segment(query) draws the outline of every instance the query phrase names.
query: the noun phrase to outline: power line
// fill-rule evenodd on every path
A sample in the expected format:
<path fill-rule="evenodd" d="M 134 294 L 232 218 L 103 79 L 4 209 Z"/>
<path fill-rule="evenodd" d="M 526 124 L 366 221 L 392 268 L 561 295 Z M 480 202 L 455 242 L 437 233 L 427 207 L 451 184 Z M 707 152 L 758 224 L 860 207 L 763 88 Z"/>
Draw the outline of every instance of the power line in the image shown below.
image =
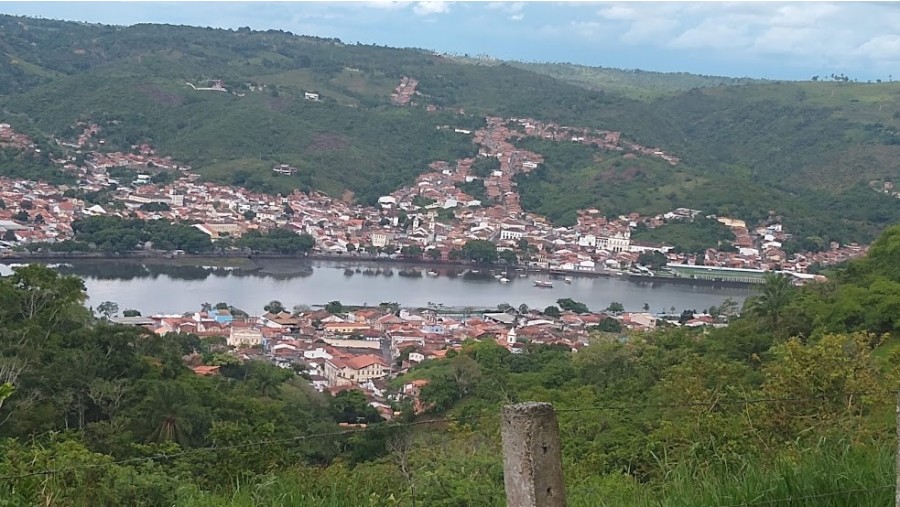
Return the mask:
<path fill-rule="evenodd" d="M 554 411 L 558 413 L 577 412 L 583 412 L 601 410 L 627 410 L 641 408 L 656 408 L 660 409 L 671 408 L 709 407 L 717 405 L 745 405 L 769 403 L 792 402 L 814 400 L 825 400 L 828 396 L 821 393 L 821 395 L 801 397 L 781 398 L 731 399 L 713 400 L 705 402 L 671 403 L 652 403 L 617 405 L 595 405 L 584 407 L 558 408 L 554 407 Z M 842 396 L 853 396 L 878 393 L 847 393 Z"/>
<path fill-rule="evenodd" d="M 848 494 L 883 490 L 896 487 L 892 484 L 883 486 L 870 488 L 863 488 L 825 493 L 800 497 L 789 497 L 780 499 L 756 501 L 748 503 L 721 505 L 718 507 L 748 507 L 766 505 L 771 505 L 804 500 L 818 499 L 846 494 Z"/>

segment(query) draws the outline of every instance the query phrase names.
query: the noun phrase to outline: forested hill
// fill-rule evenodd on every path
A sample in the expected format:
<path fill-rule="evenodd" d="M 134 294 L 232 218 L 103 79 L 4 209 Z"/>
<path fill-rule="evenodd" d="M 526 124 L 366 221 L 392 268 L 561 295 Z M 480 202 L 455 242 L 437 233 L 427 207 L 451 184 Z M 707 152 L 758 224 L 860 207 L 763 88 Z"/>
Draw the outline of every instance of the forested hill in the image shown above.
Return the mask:
<path fill-rule="evenodd" d="M 144 140 L 210 178 L 271 192 L 313 188 L 367 202 L 413 180 L 431 161 L 473 156 L 477 149 L 468 137 L 453 134 L 453 129 L 478 129 L 487 113 L 622 131 L 624 138 L 673 153 L 682 159 L 675 172 L 666 167 L 638 167 L 629 178 L 604 178 L 609 168 L 598 162 L 572 167 L 563 160 L 549 161 L 544 173 L 519 181 L 524 208 L 555 216 L 572 216 L 576 204 L 612 211 L 662 212 L 681 205 L 754 221 L 780 215 L 790 230 L 810 244 L 871 240 L 884 225 L 900 221 L 896 199 L 874 190 L 900 171 L 900 84 L 827 81 L 786 83 L 727 80 L 716 83 L 704 77 L 653 75 L 652 79 L 623 80 L 622 74 L 580 69 L 588 78 L 573 78 L 557 68 L 502 63 L 485 65 L 419 50 L 345 44 L 338 40 L 298 36 L 282 31 L 226 30 L 150 24 L 118 27 L 0 16 L 0 119 L 34 136 L 74 136 L 73 124 L 89 120 L 102 124 L 108 149 L 125 149 Z M 405 76 L 415 80 L 415 92 L 398 101 L 393 94 Z M 270 168 L 277 162 L 300 168 L 295 176 L 275 177 Z M 226 91 L 197 91 L 197 87 L 213 88 L 217 80 Z M 306 93 L 318 94 L 319 100 L 306 100 Z"/>

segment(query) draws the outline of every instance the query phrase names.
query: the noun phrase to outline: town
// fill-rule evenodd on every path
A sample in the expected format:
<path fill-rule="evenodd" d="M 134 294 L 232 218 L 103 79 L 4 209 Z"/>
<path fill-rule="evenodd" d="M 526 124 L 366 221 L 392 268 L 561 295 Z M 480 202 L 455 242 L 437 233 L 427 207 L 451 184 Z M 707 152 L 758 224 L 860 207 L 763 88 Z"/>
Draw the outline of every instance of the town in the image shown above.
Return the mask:
<path fill-rule="evenodd" d="M 247 232 L 282 229 L 314 237 L 314 253 L 327 256 L 403 257 L 437 262 L 459 259 L 459 251 L 472 240 L 491 242 L 503 258 L 532 268 L 587 274 L 611 273 L 759 283 L 767 270 L 791 273 L 799 284 L 815 277 L 807 273 L 811 265 L 831 265 L 866 254 L 865 245 L 833 243 L 822 252 L 786 254 L 782 246 L 791 235 L 780 223 L 750 224 L 734 218 L 709 216 L 730 227 L 736 240 L 726 249 L 707 248 L 704 252 L 676 252 L 670 245 L 635 242 L 630 236 L 638 226 L 652 229 L 674 221 L 693 221 L 703 211 L 681 208 L 649 217 L 634 213 L 609 218 L 599 209 L 580 210 L 575 227 L 556 227 L 544 217 L 522 210 L 514 176 L 537 169 L 543 161 L 542 155 L 515 147 L 513 140 L 528 136 L 560 142 L 583 143 L 610 150 L 659 158 L 674 166 L 680 162 L 676 156 L 622 140 L 618 132 L 570 128 L 531 119 L 488 117 L 484 128 L 474 131 L 453 129 L 455 135 L 470 136 L 479 147 L 478 158 L 434 162 L 413 184 L 381 197 L 376 207 L 356 204 L 315 192 L 273 196 L 202 180 L 191 168 L 159 154 L 148 144 L 133 145 L 131 153 L 105 151 L 101 125 L 82 122 L 77 139 L 56 140 L 57 145 L 72 153 L 53 161 L 61 170 L 78 178 L 77 194 L 69 186 L 0 177 L 0 251 L 7 255 L 26 246 L 60 242 L 73 238 L 72 222 L 88 216 L 118 216 L 192 224 L 214 241 L 240 237 Z M 8 123 L 0 123 L 0 148 L 39 151 L 30 138 L 15 131 Z M 635 266 L 642 254 L 657 252 L 665 257 L 665 272 Z M 78 196 L 107 191 L 113 206 L 90 203 Z M 295 174 L 297 169 L 281 162 L 271 168 L 275 175 Z M 473 170 L 477 166 L 490 168 L 486 173 Z"/>
<path fill-rule="evenodd" d="M 603 312 L 591 312 L 583 303 L 561 298 L 557 304 L 541 310 L 500 305 L 494 310 L 451 309 L 435 304 L 426 309 L 402 308 L 396 303 L 382 303 L 375 307 L 346 307 L 336 300 L 317 308 L 299 307 L 289 312 L 279 300 L 267 304 L 262 315 L 252 316 L 225 303 L 205 304 L 197 311 L 182 314 L 142 316 L 134 310 L 125 310 L 120 317 L 117 304 L 105 301 L 96 309 L 106 318 L 119 324 L 143 327 L 158 335 L 189 334 L 208 341 L 215 352 L 208 361 L 195 354 L 183 359 L 196 375 L 217 375 L 220 368 L 232 361 L 263 361 L 291 370 L 307 379 L 319 391 L 334 395 L 348 389 L 361 389 L 370 404 L 387 420 L 394 419 L 396 402 L 408 401 L 417 414 L 427 409 L 419 398 L 419 391 L 427 381 L 412 381 L 392 390 L 389 382 L 423 361 L 441 359 L 458 353 L 466 341 L 491 341 L 515 354 L 524 352 L 528 344 L 553 346 L 575 353 L 589 344 L 589 340 L 599 332 L 619 337 L 630 331 L 650 331 L 658 326 L 721 327 L 738 311 L 736 302 L 727 300 L 719 307 L 695 314 L 690 312 L 653 315 L 648 312 L 625 312 L 619 303 L 612 302 Z"/>
<path fill-rule="evenodd" d="M 474 131 L 444 127 L 456 135 L 470 136 L 479 147 L 478 158 L 434 162 L 413 184 L 381 197 L 373 208 L 314 192 L 272 196 L 203 180 L 189 168 L 159 154 L 148 144 L 134 145 L 130 153 L 103 151 L 102 126 L 81 123 L 77 139 L 55 141 L 76 154 L 54 161 L 62 170 L 77 177 L 80 194 L 73 196 L 69 186 L 0 177 L 0 246 L 9 254 L 29 245 L 53 244 L 73 238 L 73 221 L 90 216 L 116 216 L 189 223 L 216 243 L 254 231 L 280 229 L 313 236 L 318 255 L 418 259 L 431 262 L 460 260 L 459 253 L 471 241 L 493 244 L 501 259 L 531 268 L 574 274 L 627 273 L 640 276 L 663 276 L 663 272 L 640 267 L 640 255 L 655 252 L 664 257 L 668 276 L 752 282 L 762 281 L 764 272 L 779 271 L 793 275 L 796 285 L 813 278 L 806 271 L 811 264 L 833 264 L 866 254 L 866 246 L 834 244 L 823 252 L 787 256 L 781 247 L 790 234 L 779 224 L 753 226 L 729 217 L 712 217 L 734 230 L 734 247 L 728 251 L 676 252 L 671 246 L 640 243 L 630 238 L 637 225 L 652 229 L 674 221 L 693 221 L 703 211 L 680 208 L 660 215 L 607 217 L 597 208 L 579 211 L 575 227 L 556 227 L 543 217 L 522 210 L 514 176 L 537 169 L 544 161 L 542 155 L 515 147 L 514 139 L 530 136 L 557 142 L 583 143 L 628 154 L 657 157 L 674 167 L 680 159 L 662 151 L 623 141 L 617 132 L 574 129 L 529 119 L 488 117 L 484 128 Z M 222 303 L 184 314 L 141 316 L 139 312 L 102 309 L 115 322 L 144 327 L 157 334 L 188 333 L 218 342 L 223 354 L 205 363 L 198 356 L 186 359 L 197 375 L 215 375 L 227 358 L 268 361 L 303 375 L 319 390 L 332 393 L 359 388 L 386 420 L 395 416 L 392 402 L 408 399 L 417 412 L 426 409 L 417 397 L 424 381 L 414 381 L 392 392 L 388 381 L 422 361 L 442 358 L 459 350 L 465 340 L 491 340 L 517 354 L 529 344 L 555 345 L 574 352 L 587 345 L 592 332 L 650 331 L 659 325 L 722 326 L 739 310 L 734 303 L 696 313 L 627 312 L 614 302 L 603 312 L 591 312 L 582 304 L 563 298 L 555 306 L 540 310 L 502 305 L 497 310 L 407 309 L 388 302 L 377 307 L 345 308 L 336 300 L 319 309 L 302 308 L 290 313 L 277 301 L 268 304 L 263 315 L 253 316 Z M 38 151 L 31 139 L 0 123 L 0 147 Z M 77 195 L 108 191 L 112 205 L 91 204 Z M 407 103 L 415 88 L 415 80 L 402 82 L 396 101 Z M 275 175 L 293 175 L 299 169 L 279 162 L 271 168 Z"/>

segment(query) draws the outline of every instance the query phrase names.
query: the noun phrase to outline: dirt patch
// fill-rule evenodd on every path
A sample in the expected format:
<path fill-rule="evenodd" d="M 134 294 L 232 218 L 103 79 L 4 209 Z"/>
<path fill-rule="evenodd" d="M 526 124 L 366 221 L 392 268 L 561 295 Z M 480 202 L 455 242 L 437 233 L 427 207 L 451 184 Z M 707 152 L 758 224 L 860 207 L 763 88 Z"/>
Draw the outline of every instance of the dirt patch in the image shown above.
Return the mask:
<path fill-rule="evenodd" d="M 317 153 L 342 150 L 349 145 L 348 139 L 342 135 L 330 133 L 318 133 L 313 136 L 313 139 L 309 146 L 306 147 L 305 152 L 310 153 Z"/>
<path fill-rule="evenodd" d="M 155 103 L 169 107 L 173 107 L 181 105 L 183 102 L 183 97 L 177 94 L 167 92 L 153 85 L 144 85 L 137 88 L 148 97 Z"/>
<path fill-rule="evenodd" d="M 342 195 L 341 197 L 342 201 L 343 201 L 347 203 L 353 203 L 355 198 L 355 194 L 351 191 L 349 190 L 345 190 Z"/>

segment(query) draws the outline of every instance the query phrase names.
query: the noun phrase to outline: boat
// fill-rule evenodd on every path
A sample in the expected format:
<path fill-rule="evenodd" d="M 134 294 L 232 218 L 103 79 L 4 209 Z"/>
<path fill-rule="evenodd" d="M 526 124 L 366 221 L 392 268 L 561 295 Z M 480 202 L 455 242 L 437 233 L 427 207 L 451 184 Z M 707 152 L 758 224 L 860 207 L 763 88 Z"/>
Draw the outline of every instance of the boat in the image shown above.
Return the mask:
<path fill-rule="evenodd" d="M 572 280 L 572 278 L 570 277 L 565 277 L 564 279 L 565 283 L 570 284 L 571 284 Z"/>
<path fill-rule="evenodd" d="M 428 271 L 427 274 L 428 276 L 433 277 L 437 277 L 438 275 L 438 273 L 434 271 Z"/>
<path fill-rule="evenodd" d="M 552 288 L 553 286 L 552 282 L 546 281 L 535 281 L 534 284 L 535 287 L 544 288 Z"/>
<path fill-rule="evenodd" d="M 502 283 L 508 283 L 511 281 L 508 278 L 502 277 L 500 279 L 499 277 L 499 282 Z"/>

